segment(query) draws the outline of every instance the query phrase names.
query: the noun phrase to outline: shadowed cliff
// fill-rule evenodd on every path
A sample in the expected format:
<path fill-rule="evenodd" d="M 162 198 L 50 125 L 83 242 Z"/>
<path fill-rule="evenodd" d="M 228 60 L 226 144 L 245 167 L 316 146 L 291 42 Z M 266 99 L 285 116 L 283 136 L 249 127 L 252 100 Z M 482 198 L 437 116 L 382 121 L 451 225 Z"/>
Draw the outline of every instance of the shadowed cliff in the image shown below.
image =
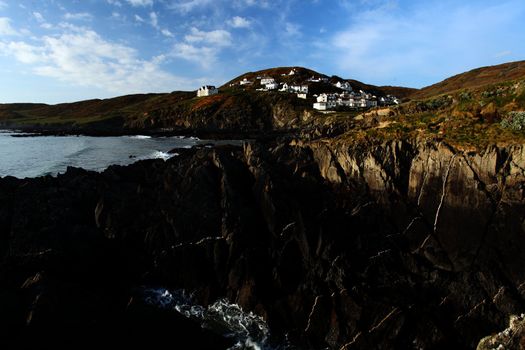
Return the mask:
<path fill-rule="evenodd" d="M 166 162 L 159 160 L 143 161 L 127 167 L 113 166 L 101 174 L 74 169 L 60 176 L 21 180 L 10 178 L 0 179 L 0 211 L 3 297 L 0 314 L 5 327 L 22 333 L 65 318 L 79 328 L 124 318 L 133 289 L 141 284 L 193 291 L 197 301 L 205 305 L 223 296 L 264 317 L 277 337 L 286 335 L 303 348 L 363 349 L 372 348 L 474 348 L 482 337 L 505 327 L 509 316 L 524 311 L 525 254 L 524 221 L 525 152 L 522 146 L 491 147 L 479 152 L 463 152 L 443 143 L 397 141 L 370 143 L 295 142 L 275 144 L 188 150 Z"/>

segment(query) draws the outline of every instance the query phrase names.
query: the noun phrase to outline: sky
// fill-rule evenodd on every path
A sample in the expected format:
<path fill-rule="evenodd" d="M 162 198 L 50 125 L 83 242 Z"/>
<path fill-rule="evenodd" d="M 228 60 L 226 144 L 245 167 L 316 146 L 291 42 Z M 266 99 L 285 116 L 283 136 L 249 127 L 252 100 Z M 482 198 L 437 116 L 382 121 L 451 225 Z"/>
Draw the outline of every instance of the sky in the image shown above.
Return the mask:
<path fill-rule="evenodd" d="M 27 102 L 59 103 L 137 93 L 195 90 L 203 84 L 220 85 L 245 72 L 280 66 L 303 66 L 328 75 L 335 75 L 376 85 L 393 85 L 420 88 L 440 81 L 450 76 L 478 67 L 525 59 L 525 0 L 206 0 L 0 0 L 0 103 Z"/>

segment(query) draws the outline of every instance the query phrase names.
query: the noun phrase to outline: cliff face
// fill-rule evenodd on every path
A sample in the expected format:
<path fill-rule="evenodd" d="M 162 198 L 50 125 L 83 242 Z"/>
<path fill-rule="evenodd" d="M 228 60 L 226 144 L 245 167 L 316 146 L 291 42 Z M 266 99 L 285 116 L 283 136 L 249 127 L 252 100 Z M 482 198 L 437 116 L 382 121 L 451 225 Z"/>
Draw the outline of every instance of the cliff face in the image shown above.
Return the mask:
<path fill-rule="evenodd" d="M 265 317 L 276 335 L 288 334 L 289 338 L 307 349 L 328 347 L 336 349 L 474 347 L 482 337 L 504 327 L 509 315 L 524 311 L 525 254 L 524 218 L 525 152 L 522 145 L 504 148 L 490 147 L 480 153 L 460 152 L 444 144 L 425 142 L 394 142 L 362 146 L 332 140 L 327 142 L 262 145 L 246 145 L 243 149 L 228 147 L 187 151 L 168 161 L 143 161 L 127 167 L 112 167 L 101 174 L 71 169 L 60 177 L 28 180 L 0 179 L 0 216 L 3 265 L 0 276 L 3 296 L 2 322 L 21 330 L 25 323 L 36 326 L 68 315 L 80 327 L 99 321 L 102 314 L 119 315 L 124 309 L 132 289 L 141 284 L 193 290 L 198 301 L 206 305 L 222 295 Z M 82 290 L 83 305 L 73 317 L 69 314 L 71 299 L 64 296 Z"/>

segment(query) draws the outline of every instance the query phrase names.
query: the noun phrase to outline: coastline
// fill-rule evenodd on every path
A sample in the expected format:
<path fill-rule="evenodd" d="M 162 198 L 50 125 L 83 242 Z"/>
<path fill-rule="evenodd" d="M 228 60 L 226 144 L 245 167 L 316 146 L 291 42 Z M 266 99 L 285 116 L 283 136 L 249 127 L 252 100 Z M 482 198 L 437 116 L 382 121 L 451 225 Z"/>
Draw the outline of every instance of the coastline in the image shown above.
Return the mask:
<path fill-rule="evenodd" d="M 519 290 L 523 277 L 525 243 L 520 222 L 525 203 L 520 194 L 525 183 L 523 147 L 489 148 L 482 153 L 462 152 L 442 144 L 394 142 L 367 146 L 323 142 L 291 145 L 284 142 L 250 143 L 241 147 L 225 146 L 192 148 L 169 160 L 143 160 L 127 166 L 113 166 L 100 173 L 72 168 L 60 176 L 20 180 L 8 177 L 0 179 L 0 225 L 8 230 L 1 236 L 3 253 L 1 283 L 5 286 L 3 302 L 16 306 L 0 316 L 21 334 L 48 324 L 58 325 L 65 314 L 83 333 L 92 322 L 101 327 L 100 318 L 127 319 L 133 290 L 141 285 L 188 290 L 199 305 L 208 305 L 222 297 L 264 318 L 277 338 L 286 334 L 292 343 L 303 349 L 340 348 L 355 339 L 359 348 L 409 346 L 416 338 L 418 347 L 444 346 L 473 348 L 481 338 L 506 326 L 508 314 L 520 311 Z M 484 301 L 492 309 L 490 319 L 473 310 Z M 159 309 L 147 311 L 153 321 L 163 317 Z M 78 294 L 83 295 L 84 308 L 76 308 Z M 494 208 L 491 195 L 496 195 L 502 206 Z M 508 166 L 496 159 L 505 153 Z M 500 259 L 500 251 L 509 258 Z M 427 337 L 435 331 L 439 337 Z"/>

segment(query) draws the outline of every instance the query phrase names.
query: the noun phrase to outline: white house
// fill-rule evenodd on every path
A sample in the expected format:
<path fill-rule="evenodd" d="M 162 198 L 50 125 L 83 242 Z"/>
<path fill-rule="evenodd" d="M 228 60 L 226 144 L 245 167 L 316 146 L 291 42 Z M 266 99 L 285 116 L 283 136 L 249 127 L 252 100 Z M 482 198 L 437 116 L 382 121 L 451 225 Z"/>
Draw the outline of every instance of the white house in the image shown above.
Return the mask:
<path fill-rule="evenodd" d="M 333 85 L 336 86 L 336 87 L 346 91 L 352 91 L 352 87 L 351 87 L 350 83 L 349 83 L 345 81 L 343 82 L 339 81 Z"/>
<path fill-rule="evenodd" d="M 290 76 L 292 76 L 296 74 L 296 70 L 294 69 L 293 69 L 287 74 Z"/>
<path fill-rule="evenodd" d="M 317 102 L 315 103 L 314 104 L 313 108 L 319 110 L 327 110 L 335 108 L 337 105 L 337 97 L 339 97 L 335 94 L 330 94 L 322 93 L 324 94 L 320 94 L 317 98 Z"/>
<path fill-rule="evenodd" d="M 325 102 L 316 102 L 315 104 L 314 102 L 313 108 L 317 110 L 327 110 L 327 103 Z"/>
<path fill-rule="evenodd" d="M 266 90 L 276 90 L 278 87 L 278 83 L 277 83 L 274 81 L 273 83 L 269 83 L 265 85 Z"/>
<path fill-rule="evenodd" d="M 270 84 L 275 83 L 275 79 L 271 77 L 262 77 L 260 80 L 261 85 L 266 85 Z"/>
<path fill-rule="evenodd" d="M 208 85 L 204 85 L 197 90 L 197 96 L 200 97 L 209 96 L 211 95 L 218 94 L 218 89 L 214 86 Z"/>
<path fill-rule="evenodd" d="M 290 87 L 289 86 L 287 83 L 284 83 L 279 91 L 284 92 L 288 92 Z"/>
<path fill-rule="evenodd" d="M 302 93 L 308 93 L 308 85 L 293 85 L 289 87 L 289 90 L 293 91 L 291 92 Z"/>
<path fill-rule="evenodd" d="M 297 97 L 301 99 L 307 99 L 307 93 L 297 93 Z"/>
<path fill-rule="evenodd" d="M 246 78 L 245 78 L 239 83 L 242 87 L 242 85 L 249 85 L 254 84 L 251 81 Z"/>

